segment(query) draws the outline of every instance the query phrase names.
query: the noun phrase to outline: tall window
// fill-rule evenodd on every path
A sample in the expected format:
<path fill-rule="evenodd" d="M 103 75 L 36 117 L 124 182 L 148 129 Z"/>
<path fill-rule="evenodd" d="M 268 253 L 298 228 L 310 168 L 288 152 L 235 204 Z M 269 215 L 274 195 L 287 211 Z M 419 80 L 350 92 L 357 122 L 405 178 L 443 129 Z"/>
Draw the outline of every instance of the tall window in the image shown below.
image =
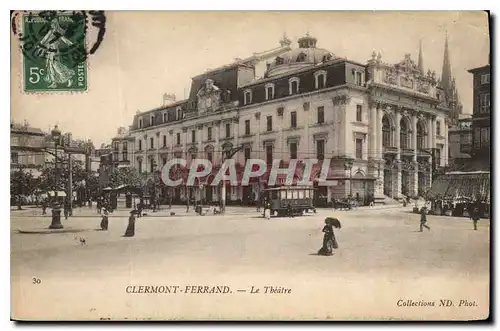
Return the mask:
<path fill-rule="evenodd" d="M 163 123 L 166 123 L 167 121 L 167 113 L 163 113 Z"/>
<path fill-rule="evenodd" d="M 297 159 L 297 143 L 295 142 L 290 142 L 289 147 L 290 145 L 290 159 Z"/>
<path fill-rule="evenodd" d="M 296 111 L 294 111 L 290 113 L 291 117 L 291 128 L 296 128 L 297 126 L 297 115 Z"/>
<path fill-rule="evenodd" d="M 490 111 L 490 94 L 488 93 L 482 93 L 484 94 L 480 94 L 480 112 L 483 113 L 489 113 Z"/>
<path fill-rule="evenodd" d="M 179 145 L 181 144 L 181 135 L 180 133 L 176 133 L 176 144 Z"/>
<path fill-rule="evenodd" d="M 207 130 L 207 137 L 209 141 L 212 140 L 212 127 L 208 127 Z"/>
<path fill-rule="evenodd" d="M 154 161 L 152 158 L 150 161 L 150 173 L 152 173 L 156 170 L 154 169 L 155 167 Z"/>
<path fill-rule="evenodd" d="M 167 145 L 167 136 L 165 135 L 163 135 L 163 147 L 166 147 Z"/>
<path fill-rule="evenodd" d="M 362 72 L 356 71 L 355 74 L 355 84 L 359 86 L 362 86 L 363 84 L 362 76 Z"/>
<path fill-rule="evenodd" d="M 363 139 L 361 139 L 357 138 L 355 142 L 356 144 L 356 159 L 363 159 L 363 151 L 362 153 L 363 145 Z"/>
<path fill-rule="evenodd" d="M 299 93 L 299 79 L 295 77 L 289 80 L 289 93 L 290 95 Z"/>
<path fill-rule="evenodd" d="M 317 108 L 317 123 L 320 124 L 324 123 L 324 108 L 325 107 L 321 106 Z"/>
<path fill-rule="evenodd" d="M 19 161 L 19 156 L 17 152 L 11 152 L 11 163 L 17 164 Z"/>
<path fill-rule="evenodd" d="M 440 121 L 436 121 L 436 135 L 440 136 L 441 134 L 441 123 Z"/>
<path fill-rule="evenodd" d="M 245 120 L 245 135 L 250 135 L 250 120 Z"/>
<path fill-rule="evenodd" d="M 151 126 L 155 125 L 155 120 L 154 122 L 155 119 L 153 115 L 151 116 L 150 117 L 150 124 Z"/>
<path fill-rule="evenodd" d="M 400 123 L 400 148 L 403 149 L 407 149 L 408 147 L 407 141 L 408 139 L 408 127 L 407 123 L 405 119 L 402 119 Z"/>
<path fill-rule="evenodd" d="M 207 151 L 207 158 L 209 162 L 212 162 L 213 160 L 213 155 L 212 151 Z"/>
<path fill-rule="evenodd" d="M 435 162 L 437 166 L 440 166 L 441 164 L 441 148 L 436 148 L 435 152 L 435 156 L 436 160 Z"/>
<path fill-rule="evenodd" d="M 391 130 L 390 123 L 387 117 L 385 116 L 384 115 L 382 122 L 382 143 L 383 147 L 391 147 Z"/>
<path fill-rule="evenodd" d="M 271 165 L 273 161 L 273 146 L 271 145 L 266 145 L 266 163 L 269 165 Z"/>
<path fill-rule="evenodd" d="M 481 84 L 485 84 L 490 83 L 490 74 L 482 74 L 481 77 Z"/>
<path fill-rule="evenodd" d="M 490 145 L 490 128 L 488 127 L 482 127 L 481 130 L 481 147 L 485 147 L 489 145 Z"/>
<path fill-rule="evenodd" d="M 271 131 L 273 130 L 272 121 L 272 116 L 267 116 L 266 121 L 267 119 L 267 128 L 266 126 L 267 131 Z"/>
<path fill-rule="evenodd" d="M 325 141 L 323 140 L 317 140 L 316 143 L 316 147 L 317 151 L 316 152 L 318 161 L 319 160 L 323 160 L 325 155 Z"/>
<path fill-rule="evenodd" d="M 244 150 L 244 155 L 245 161 L 249 159 L 250 159 L 251 153 L 250 155 L 251 151 L 250 147 L 245 147 Z"/>
<path fill-rule="evenodd" d="M 265 88 L 266 94 L 266 100 L 269 100 L 274 99 L 274 85 L 272 84 L 266 84 Z"/>
<path fill-rule="evenodd" d="M 358 122 L 362 122 L 362 105 L 357 105 L 356 108 L 356 121 Z"/>
<path fill-rule="evenodd" d="M 226 138 L 229 138 L 231 135 L 231 128 L 230 123 L 226 123 L 225 126 L 225 134 Z"/>
<path fill-rule="evenodd" d="M 142 149 L 142 141 L 140 138 L 138 141 L 138 150 L 141 151 Z"/>
<path fill-rule="evenodd" d="M 139 119 L 139 125 L 138 123 L 140 129 L 141 128 L 143 127 L 143 120 L 141 119 Z"/>
<path fill-rule="evenodd" d="M 252 101 L 252 92 L 249 90 L 248 90 L 244 92 L 244 105 L 250 104 Z"/>
<path fill-rule="evenodd" d="M 128 146 L 127 142 L 123 142 L 122 149 L 122 159 L 123 161 L 127 161 L 128 159 Z"/>
<path fill-rule="evenodd" d="M 138 172 L 141 173 L 142 173 L 142 160 L 138 160 Z"/>
<path fill-rule="evenodd" d="M 150 137 L 150 148 L 153 149 L 154 147 L 154 138 L 152 137 Z"/>
<path fill-rule="evenodd" d="M 315 75 L 315 88 L 317 89 L 321 89 L 325 87 L 326 85 L 326 71 L 322 70 L 321 71 L 315 72 L 314 77 Z"/>
<path fill-rule="evenodd" d="M 192 143 L 195 143 L 196 141 L 196 130 L 192 130 Z"/>
<path fill-rule="evenodd" d="M 424 128 L 421 122 L 419 121 L 417 124 L 417 149 L 420 150 L 424 148 L 424 137 L 425 133 L 424 132 Z"/>

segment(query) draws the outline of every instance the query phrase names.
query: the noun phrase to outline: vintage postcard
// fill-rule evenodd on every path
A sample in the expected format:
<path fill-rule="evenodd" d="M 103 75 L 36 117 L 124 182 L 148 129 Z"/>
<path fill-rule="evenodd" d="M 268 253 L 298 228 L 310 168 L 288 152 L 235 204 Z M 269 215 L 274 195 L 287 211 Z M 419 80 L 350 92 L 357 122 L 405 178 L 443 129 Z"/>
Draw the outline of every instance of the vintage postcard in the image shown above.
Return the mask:
<path fill-rule="evenodd" d="M 166 321 L 353 321 L 484 320 L 490 316 L 490 209 L 491 85 L 489 15 L 483 11 L 348 12 L 332 11 L 304 12 L 48 11 L 12 11 L 11 18 L 10 226 L 11 230 L 11 319 L 27 321 L 161 320 Z"/>

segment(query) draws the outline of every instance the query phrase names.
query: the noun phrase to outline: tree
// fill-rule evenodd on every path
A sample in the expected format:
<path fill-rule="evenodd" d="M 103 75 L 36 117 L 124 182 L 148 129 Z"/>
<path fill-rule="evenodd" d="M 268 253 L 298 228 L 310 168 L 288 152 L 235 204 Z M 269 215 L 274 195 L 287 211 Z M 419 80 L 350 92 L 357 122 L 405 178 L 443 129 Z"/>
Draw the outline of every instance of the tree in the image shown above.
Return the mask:
<path fill-rule="evenodd" d="M 14 197 L 17 203 L 18 209 L 21 209 L 22 202 L 22 198 L 25 196 L 30 195 L 36 190 L 37 182 L 33 175 L 28 171 L 24 171 L 21 169 L 11 172 L 10 185 L 10 192 L 12 197 Z"/>
<path fill-rule="evenodd" d="M 109 183 L 111 187 L 116 187 L 122 185 L 141 186 L 142 181 L 142 177 L 136 168 L 130 167 L 123 167 L 119 168 L 114 168 L 109 175 Z"/>

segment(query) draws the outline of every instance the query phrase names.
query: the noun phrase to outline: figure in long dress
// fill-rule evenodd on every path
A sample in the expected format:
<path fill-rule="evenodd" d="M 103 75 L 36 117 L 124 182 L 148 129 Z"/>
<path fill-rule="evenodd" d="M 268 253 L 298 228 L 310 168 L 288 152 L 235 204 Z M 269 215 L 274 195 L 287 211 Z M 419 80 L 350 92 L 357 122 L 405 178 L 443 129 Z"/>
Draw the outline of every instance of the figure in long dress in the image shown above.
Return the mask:
<path fill-rule="evenodd" d="M 137 212 L 136 210 L 132 210 L 130 213 L 128 226 L 124 235 L 126 237 L 133 237 L 135 234 L 135 223 L 136 219 L 135 215 Z"/>
<path fill-rule="evenodd" d="M 44 80 L 49 84 L 48 88 L 56 88 L 58 84 L 66 84 L 69 88 L 73 83 L 73 77 L 75 74 L 74 70 L 69 68 L 58 59 L 60 45 L 63 43 L 69 46 L 73 45 L 73 42 L 68 39 L 64 36 L 65 32 L 63 28 L 59 24 L 57 17 L 50 22 L 50 29 L 40 42 L 40 44 L 48 50 L 46 61 L 46 73 Z"/>
<path fill-rule="evenodd" d="M 322 231 L 324 234 L 323 239 L 323 243 L 322 248 L 318 251 L 318 255 L 322 255 L 329 256 L 333 254 L 333 249 L 338 249 L 338 244 L 334 234 L 333 227 L 341 228 L 340 220 L 333 218 L 327 217 L 325 220 L 325 225 Z"/>
<path fill-rule="evenodd" d="M 100 226 L 101 226 L 101 230 L 106 231 L 108 230 L 108 212 L 106 208 L 103 209 L 103 213 L 102 220 Z"/>

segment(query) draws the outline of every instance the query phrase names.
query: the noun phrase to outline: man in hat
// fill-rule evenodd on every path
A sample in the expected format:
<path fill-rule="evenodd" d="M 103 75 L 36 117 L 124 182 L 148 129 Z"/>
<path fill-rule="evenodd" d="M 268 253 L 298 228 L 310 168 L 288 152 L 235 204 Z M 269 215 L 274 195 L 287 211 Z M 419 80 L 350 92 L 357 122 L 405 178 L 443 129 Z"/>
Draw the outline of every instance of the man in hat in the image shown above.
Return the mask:
<path fill-rule="evenodd" d="M 427 211 L 427 207 L 423 206 L 421 210 L 420 227 L 420 232 L 424 231 L 423 230 L 423 227 L 427 228 L 430 232 L 430 227 L 426 225 L 427 220 L 426 217 Z"/>

